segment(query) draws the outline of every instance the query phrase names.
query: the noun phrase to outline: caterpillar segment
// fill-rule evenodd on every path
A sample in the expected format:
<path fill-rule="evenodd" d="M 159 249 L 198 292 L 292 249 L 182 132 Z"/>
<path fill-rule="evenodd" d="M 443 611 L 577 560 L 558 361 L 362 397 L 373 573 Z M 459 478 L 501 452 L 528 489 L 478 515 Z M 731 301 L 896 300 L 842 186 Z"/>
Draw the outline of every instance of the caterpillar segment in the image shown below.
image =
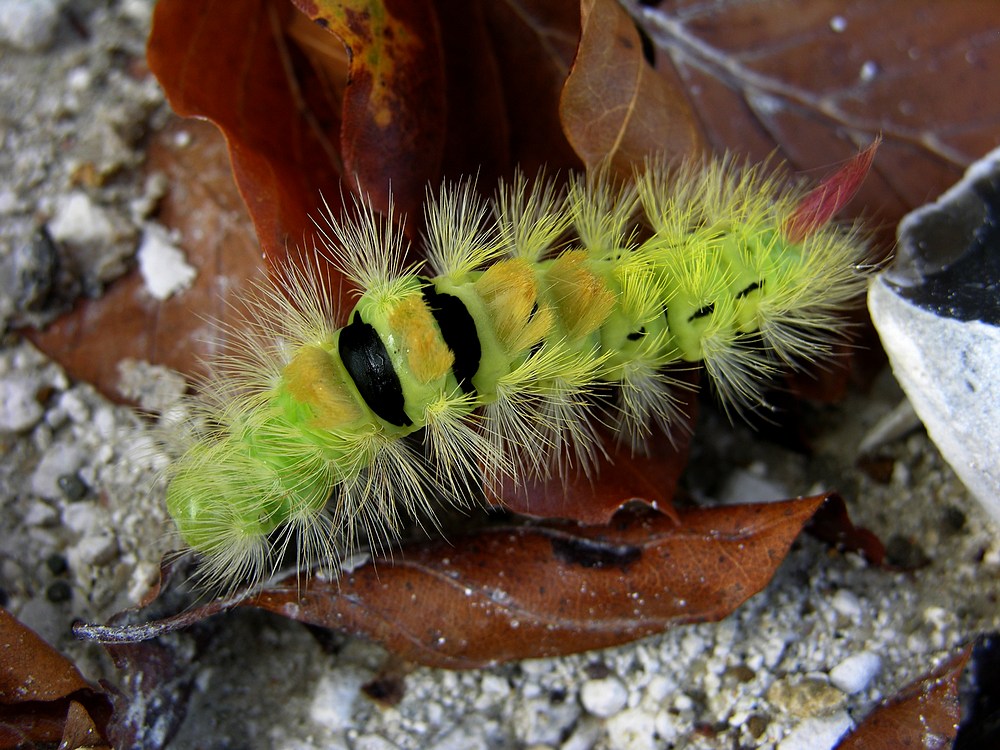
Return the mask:
<path fill-rule="evenodd" d="M 561 193 L 551 181 L 517 178 L 488 203 L 478 198 L 473 183 L 446 185 L 426 202 L 425 263 L 405 267 L 403 239 L 391 216 L 380 217 L 366 201 L 357 201 L 355 219 L 326 218 L 320 228 L 320 252 L 362 291 L 341 327 L 331 292 L 315 271 L 288 271 L 281 290 L 261 290 L 248 304 L 251 337 L 223 360 L 198 406 L 213 428 L 193 441 L 171 472 L 166 503 L 184 541 L 204 556 L 204 577 L 214 585 L 261 579 L 294 542 L 303 567 L 321 566 L 335 576 L 339 559 L 365 541 L 380 548 L 396 541 L 405 516 L 432 519 L 439 502 L 466 505 L 479 496 L 481 481 L 536 478 L 593 469 L 597 449 L 595 422 L 608 424 L 637 451 L 653 427 L 669 428 L 676 420 L 678 387 L 670 369 L 702 363 L 723 404 L 736 409 L 759 401 L 761 384 L 779 368 L 829 356 L 831 342 L 843 331 L 839 314 L 865 282 L 856 269 L 866 250 L 856 230 L 828 224 L 796 243 L 781 233 L 804 193 L 784 188 L 755 169 L 720 160 L 707 165 L 691 162 L 674 169 L 654 160 L 628 185 L 617 185 L 601 174 L 574 177 Z M 616 395 L 611 406 L 593 396 L 610 391 Z"/>

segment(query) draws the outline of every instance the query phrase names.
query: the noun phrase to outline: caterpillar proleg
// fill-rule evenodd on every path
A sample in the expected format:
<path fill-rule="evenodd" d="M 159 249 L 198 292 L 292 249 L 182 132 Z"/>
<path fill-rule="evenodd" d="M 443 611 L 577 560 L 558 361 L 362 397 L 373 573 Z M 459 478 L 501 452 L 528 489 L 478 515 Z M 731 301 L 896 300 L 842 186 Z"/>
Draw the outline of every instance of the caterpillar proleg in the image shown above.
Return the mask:
<path fill-rule="evenodd" d="M 262 578 L 295 539 L 302 566 L 320 565 L 335 575 L 339 559 L 365 538 L 378 547 L 397 540 L 404 515 L 414 512 L 432 519 L 438 503 L 468 504 L 477 494 L 476 482 L 545 477 L 593 468 L 598 420 L 637 449 L 654 426 L 669 428 L 677 416 L 677 386 L 669 368 L 702 363 L 723 404 L 735 408 L 759 402 L 761 383 L 779 369 L 826 357 L 843 327 L 840 314 L 865 283 L 858 267 L 867 250 L 858 229 L 817 221 L 803 230 L 798 212 L 806 194 L 747 166 L 725 159 L 672 166 L 653 160 L 624 185 L 602 174 L 572 176 L 565 191 L 547 180 L 514 179 L 486 203 L 469 182 L 443 186 L 426 204 L 423 263 L 405 265 L 405 238 L 391 216 L 380 217 L 366 199 L 356 201 L 354 218 L 322 217 L 315 251 L 330 260 L 361 292 L 344 319 L 323 274 L 289 267 L 279 287 L 261 289 L 247 302 L 246 335 L 216 366 L 196 406 L 210 428 L 194 438 L 171 471 L 166 502 L 182 539 L 204 557 L 204 577 L 216 586 Z M 611 390 L 614 400 L 594 398 Z"/>

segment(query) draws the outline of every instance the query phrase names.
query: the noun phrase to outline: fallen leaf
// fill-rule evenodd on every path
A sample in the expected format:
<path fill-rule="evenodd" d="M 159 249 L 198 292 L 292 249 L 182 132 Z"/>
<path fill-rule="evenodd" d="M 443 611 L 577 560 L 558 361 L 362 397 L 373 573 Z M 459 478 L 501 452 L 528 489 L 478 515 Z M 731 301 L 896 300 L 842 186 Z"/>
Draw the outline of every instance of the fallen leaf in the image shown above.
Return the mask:
<path fill-rule="evenodd" d="M 79 749 L 96 750 L 110 749 L 86 708 L 81 703 L 71 700 L 64 729 L 58 750 L 75 750 Z"/>
<path fill-rule="evenodd" d="M 650 511 L 624 511 L 607 526 L 585 527 L 550 525 L 490 529 L 451 545 L 440 543 L 405 551 L 391 563 L 368 565 L 331 584 L 313 580 L 300 594 L 294 577 L 262 593 L 252 604 L 314 624 L 366 635 L 406 658 L 430 666 L 470 668 L 517 659 L 561 655 L 623 643 L 685 623 L 721 619 L 767 583 L 806 519 L 824 500 L 820 497 L 784 503 L 678 511 L 679 521 Z"/>
<path fill-rule="evenodd" d="M 82 637 L 118 642 L 151 638 L 240 605 L 262 608 L 309 624 L 346 631 L 377 641 L 402 658 L 430 666 L 464 670 L 517 659 L 556 656 L 625 643 L 681 624 L 721 619 L 767 584 L 805 522 L 823 504 L 826 495 L 783 502 L 678 510 L 675 518 L 644 508 L 625 508 L 607 525 L 595 526 L 553 523 L 490 527 L 460 539 L 408 546 L 391 558 L 369 562 L 333 581 L 293 576 L 266 588 L 255 597 L 218 600 L 172 618 L 126 627 L 88 626 L 75 629 Z"/>
<path fill-rule="evenodd" d="M 783 234 L 791 243 L 799 243 L 824 226 L 855 196 L 870 172 L 881 138 L 877 138 L 867 148 L 860 152 L 832 175 L 826 178 L 803 198 L 796 207 L 784 228 Z"/>
<path fill-rule="evenodd" d="M 439 179 L 446 137 L 445 62 L 437 22 L 437 14 L 432 0 L 387 3 L 364 0 L 292 0 L 303 13 L 340 39 L 349 51 L 349 74 L 342 102 L 339 147 L 344 173 L 360 195 L 370 195 L 375 209 L 387 214 L 389 207 L 389 185 L 398 211 L 419 217 L 427 185 Z"/>
<path fill-rule="evenodd" d="M 982 0 L 957 0 L 945 4 L 931 0 L 821 0 L 796 7 L 793 13 L 783 0 L 726 0 L 710 3 L 693 0 L 667 0 L 654 7 L 641 7 L 635 2 L 626 3 L 657 49 L 657 69 L 669 78 L 682 80 L 712 152 L 732 151 L 758 161 L 775 152 L 795 170 L 822 168 L 846 159 L 881 134 L 884 139 L 872 174 L 848 209 L 847 217 L 864 213 L 886 247 L 891 246 L 893 228 L 904 213 L 934 197 L 956 181 L 971 162 L 1000 144 L 1000 100 L 985 95 L 1000 70 L 1000 14 L 984 12 Z"/>
<path fill-rule="evenodd" d="M 492 47 L 487 53 L 495 57 L 501 82 L 513 164 L 531 176 L 543 167 L 551 172 L 579 168 L 580 162 L 563 131 L 559 113 L 559 97 L 576 52 L 580 37 L 579 5 L 577 0 L 505 0 L 482 4 Z M 465 65 L 460 61 L 449 61 L 450 65 Z M 473 153 L 473 159 L 481 158 Z"/>
<path fill-rule="evenodd" d="M 282 257 L 287 246 L 300 244 L 310 223 L 308 216 L 318 206 L 320 190 L 331 197 L 340 193 L 337 137 L 337 114 L 326 99 L 303 84 L 309 66 L 295 67 L 283 28 L 296 10 L 285 0 L 253 0 L 241 4 L 218 0 L 167 0 L 156 4 L 147 52 L 150 68 L 163 86 L 173 110 L 181 115 L 207 117 L 223 131 L 228 145 L 234 176 L 255 225 L 258 238 L 266 254 Z"/>
<path fill-rule="evenodd" d="M 115 748 L 140 748 L 144 750 L 159 750 L 170 747 L 170 742 L 184 721 L 204 650 L 198 646 L 199 635 L 190 638 L 186 632 L 183 638 L 144 643 L 125 643 L 107 644 L 106 649 L 112 657 L 118 670 L 120 691 L 112 696 L 115 712 L 107 727 L 107 734 Z"/>
<path fill-rule="evenodd" d="M 573 66 L 562 90 L 560 102 L 560 114 L 567 137 L 588 170 L 608 161 L 619 174 L 630 175 L 634 166 L 650 155 L 663 154 L 676 159 L 703 151 L 702 136 L 680 81 L 656 73 L 643 54 L 641 39 L 632 19 L 616 0 L 580 0 L 582 35 Z"/>
<path fill-rule="evenodd" d="M 13 742 L 2 747 L 18 747 L 24 742 L 59 742 L 66 734 L 72 737 L 80 734 L 103 741 L 103 729 L 110 718 L 111 706 L 107 696 L 94 688 L 84 679 L 75 666 L 4 609 L 0 607 L 0 742 Z"/>
<path fill-rule="evenodd" d="M 908 686 L 873 710 L 862 723 L 837 745 L 837 750 L 898 750 L 902 748 L 919 748 L 923 750 L 937 750 L 950 747 L 956 736 L 960 718 L 959 679 L 971 652 L 971 647 L 967 647 L 934 672 Z"/>
<path fill-rule="evenodd" d="M 879 538 L 872 532 L 862 527 L 855 526 L 849 516 L 846 504 L 842 497 L 834 493 L 829 496 L 826 501 L 810 519 L 805 528 L 806 532 L 833 548 L 843 552 L 853 552 L 861 555 L 870 565 L 881 566 L 885 564 L 885 547 Z"/>

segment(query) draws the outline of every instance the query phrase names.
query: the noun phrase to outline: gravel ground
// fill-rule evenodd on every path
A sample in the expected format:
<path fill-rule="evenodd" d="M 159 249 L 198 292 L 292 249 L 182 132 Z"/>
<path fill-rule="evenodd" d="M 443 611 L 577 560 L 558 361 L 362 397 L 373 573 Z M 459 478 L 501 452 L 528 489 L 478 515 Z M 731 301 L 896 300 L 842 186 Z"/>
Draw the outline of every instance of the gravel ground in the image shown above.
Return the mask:
<path fill-rule="evenodd" d="M 349 748 L 353 750 L 519 748 L 577 750 L 734 747 L 829 748 L 876 703 L 951 655 L 956 646 L 999 627 L 1000 536 L 920 429 L 877 445 L 880 464 L 892 470 L 878 481 L 855 467 L 862 438 L 903 399 L 889 373 L 870 392 L 813 414 L 821 438 L 815 456 L 806 460 L 708 414 L 702 421 L 686 486 L 693 494 L 715 502 L 766 500 L 837 488 L 845 495 L 854 521 L 877 532 L 898 559 L 928 562 L 915 573 L 885 572 L 805 538 L 796 543 L 769 587 L 723 623 L 692 626 L 616 649 L 460 673 L 421 668 L 408 673 L 400 702 L 389 708 L 368 698 L 360 688 L 381 673 L 387 657 L 379 648 L 345 636 L 323 642 L 298 624 L 254 612 L 230 613 L 215 647 L 203 657 L 187 718 L 172 748 Z M 168 113 L 152 79 L 131 74 L 141 57 L 152 3 L 145 1 L 0 0 L 0 104 L 3 145 L 0 158 L 0 316 L 6 326 L 44 321 L 57 311 L 49 303 L 72 292 L 95 295 L 128 265 L 162 185 L 141 175 L 143 135 L 163 123 Z M 86 384 L 70 382 L 58 367 L 12 333 L 0 348 L 0 594 L 6 607 L 78 663 L 88 677 L 114 679 L 114 669 L 99 647 L 74 641 L 68 629 L 75 618 L 98 622 L 139 600 L 155 577 L 167 527 L 156 476 L 168 458 L 157 450 L 149 425 L 128 408 L 110 404 Z M 72 237 L 67 273 L 46 289 L 30 283 L 47 247 L 42 225 L 56 242 Z M 129 374 L 168 401 L 183 385 L 160 369 L 137 365 Z"/>

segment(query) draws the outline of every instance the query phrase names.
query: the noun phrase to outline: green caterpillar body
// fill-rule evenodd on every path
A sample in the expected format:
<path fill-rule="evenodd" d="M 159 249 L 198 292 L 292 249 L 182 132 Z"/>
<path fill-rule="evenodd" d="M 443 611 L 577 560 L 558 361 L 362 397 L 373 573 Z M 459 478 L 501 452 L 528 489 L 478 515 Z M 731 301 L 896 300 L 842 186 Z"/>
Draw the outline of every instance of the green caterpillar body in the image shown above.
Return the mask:
<path fill-rule="evenodd" d="M 531 190 L 522 178 L 503 188 L 490 206 L 478 200 L 469 183 L 446 189 L 428 204 L 426 246 L 429 270 L 404 266 L 400 231 L 362 202 L 356 220 L 329 219 L 322 238 L 332 261 L 363 291 L 340 328 L 332 296 L 316 272 L 291 272 L 280 291 L 266 291 L 251 303 L 253 337 L 222 362 L 200 409 L 215 427 L 192 442 L 171 473 L 167 505 L 185 542 L 206 557 L 208 577 L 217 583 L 262 576 L 296 538 L 303 565 L 325 564 L 335 573 L 338 558 L 353 549 L 362 535 L 382 546 L 398 537 L 404 510 L 430 514 L 440 500 L 461 504 L 476 496 L 473 476 L 490 482 L 590 469 L 595 457 L 595 419 L 610 424 L 637 449 L 655 424 L 668 429 L 676 414 L 677 384 L 667 369 L 679 363 L 702 363 L 724 404 L 738 406 L 759 401 L 760 382 L 781 367 L 825 356 L 841 327 L 839 313 L 865 282 L 855 268 L 866 250 L 856 231 L 828 224 L 793 242 L 787 224 L 803 196 L 748 168 L 723 161 L 670 169 L 654 163 L 629 186 L 617 187 L 601 176 L 572 179 L 565 194 L 541 180 Z M 594 393 L 615 391 L 614 403 L 595 401 Z M 422 430 L 424 448 L 405 437 Z M 640 235 L 639 208 L 648 228 Z M 556 246 L 571 231 L 575 239 Z"/>

